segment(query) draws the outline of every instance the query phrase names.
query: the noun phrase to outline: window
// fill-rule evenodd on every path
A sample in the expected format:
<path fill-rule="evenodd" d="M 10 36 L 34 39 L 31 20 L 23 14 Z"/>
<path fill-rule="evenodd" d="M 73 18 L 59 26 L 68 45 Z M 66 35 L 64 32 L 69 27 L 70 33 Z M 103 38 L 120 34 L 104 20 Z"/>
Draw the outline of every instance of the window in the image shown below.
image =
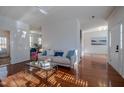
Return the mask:
<path fill-rule="evenodd" d="M 29 39 L 30 47 L 32 47 L 33 39 L 32 35 L 30 35 Z"/>
<path fill-rule="evenodd" d="M 6 49 L 7 47 L 7 41 L 6 37 L 0 37 L 0 51 L 2 51 L 2 49 Z"/>
<path fill-rule="evenodd" d="M 38 44 L 41 45 L 42 39 L 40 38 L 38 38 Z"/>

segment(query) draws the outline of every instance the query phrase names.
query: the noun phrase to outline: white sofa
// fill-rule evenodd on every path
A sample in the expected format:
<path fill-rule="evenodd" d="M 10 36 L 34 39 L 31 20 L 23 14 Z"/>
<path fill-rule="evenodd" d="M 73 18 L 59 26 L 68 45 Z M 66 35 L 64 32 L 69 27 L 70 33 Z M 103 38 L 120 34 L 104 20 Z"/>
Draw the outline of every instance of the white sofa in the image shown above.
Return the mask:
<path fill-rule="evenodd" d="M 38 56 L 38 60 L 44 60 L 49 58 L 50 60 L 51 58 L 51 62 L 54 62 L 58 64 L 59 65 L 73 68 L 74 66 L 75 60 L 76 62 L 76 57 L 75 52 L 73 56 L 72 55 L 70 59 L 66 57 L 67 51 L 66 53 L 65 51 L 63 56 L 57 56 L 51 55 L 52 53 L 49 55 L 48 53 L 46 56 L 42 56 L 42 53 L 39 53 Z"/>

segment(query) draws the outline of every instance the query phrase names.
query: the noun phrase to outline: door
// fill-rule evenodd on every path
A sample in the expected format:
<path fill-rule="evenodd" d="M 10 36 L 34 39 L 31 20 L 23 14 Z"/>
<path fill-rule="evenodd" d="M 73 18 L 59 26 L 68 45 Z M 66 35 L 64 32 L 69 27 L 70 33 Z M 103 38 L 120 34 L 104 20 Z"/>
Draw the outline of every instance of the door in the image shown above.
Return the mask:
<path fill-rule="evenodd" d="M 113 26 L 110 31 L 111 35 L 108 36 L 111 36 L 110 39 L 111 37 L 110 41 L 111 39 L 110 44 L 111 42 L 110 47 L 110 63 L 115 69 L 115 70 L 121 74 L 122 74 L 122 70 L 121 55 L 121 50 L 120 52 L 121 48 L 121 42 L 120 44 L 121 40 L 121 24 L 116 24 L 118 25 Z"/>

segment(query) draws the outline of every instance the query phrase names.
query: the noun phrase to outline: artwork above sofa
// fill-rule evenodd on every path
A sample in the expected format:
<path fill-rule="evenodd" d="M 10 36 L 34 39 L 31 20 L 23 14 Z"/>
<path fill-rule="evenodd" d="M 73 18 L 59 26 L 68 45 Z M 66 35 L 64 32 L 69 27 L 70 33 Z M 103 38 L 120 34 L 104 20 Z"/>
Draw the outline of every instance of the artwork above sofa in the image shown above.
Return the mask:
<path fill-rule="evenodd" d="M 57 50 L 45 49 L 40 53 L 38 55 L 38 60 L 42 60 L 51 59 L 51 61 L 57 63 L 59 65 L 73 68 L 74 66 L 75 60 L 76 62 L 76 57 L 75 50 L 67 50 L 69 51 Z"/>

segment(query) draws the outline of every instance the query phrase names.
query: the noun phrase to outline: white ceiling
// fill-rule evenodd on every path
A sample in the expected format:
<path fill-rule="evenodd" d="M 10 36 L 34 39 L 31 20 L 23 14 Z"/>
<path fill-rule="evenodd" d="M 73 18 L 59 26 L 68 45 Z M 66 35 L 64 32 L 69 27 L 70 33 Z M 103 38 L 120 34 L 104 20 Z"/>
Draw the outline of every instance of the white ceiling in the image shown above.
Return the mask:
<path fill-rule="evenodd" d="M 15 20 L 20 20 L 31 25 L 32 25 L 32 27 L 40 28 L 42 23 L 48 20 L 54 21 L 70 19 L 77 18 L 79 19 L 81 24 L 81 28 L 86 29 L 94 27 L 99 25 L 103 25 L 106 24 L 106 21 L 105 21 L 110 14 L 114 8 L 115 7 L 109 6 L 60 6 L 54 6 L 56 7 L 50 6 L 41 6 L 42 9 L 48 12 L 47 16 L 40 12 L 38 8 L 33 6 L 0 6 L 0 16 L 5 16 Z M 91 16 L 95 16 L 94 20 L 93 18 L 92 20 Z"/>

